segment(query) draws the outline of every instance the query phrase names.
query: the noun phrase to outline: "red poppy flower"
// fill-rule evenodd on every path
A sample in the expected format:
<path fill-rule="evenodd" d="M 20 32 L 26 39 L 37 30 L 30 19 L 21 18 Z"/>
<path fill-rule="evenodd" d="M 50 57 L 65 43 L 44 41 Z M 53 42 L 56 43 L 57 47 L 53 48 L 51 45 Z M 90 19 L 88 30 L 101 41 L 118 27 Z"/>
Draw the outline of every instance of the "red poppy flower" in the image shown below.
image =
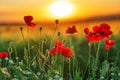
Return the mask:
<path fill-rule="evenodd" d="M 110 26 L 108 24 L 104 23 L 100 24 L 100 27 L 106 29 L 110 29 Z"/>
<path fill-rule="evenodd" d="M 88 28 L 85 28 L 84 31 L 87 35 L 88 34 L 90 33 Z"/>
<path fill-rule="evenodd" d="M 63 47 L 64 49 L 64 46 L 61 41 L 56 41 L 55 44 L 55 46 L 57 53 L 61 53 L 62 49 Z"/>
<path fill-rule="evenodd" d="M 55 48 L 54 46 L 51 50 L 50 48 L 50 55 L 54 54 L 61 53 L 63 45 L 61 41 L 56 41 L 55 44 Z"/>
<path fill-rule="evenodd" d="M 66 48 L 62 43 L 61 41 L 56 41 L 55 43 L 55 47 L 51 48 L 50 51 L 50 55 L 54 55 L 58 53 L 61 54 L 67 58 L 68 58 L 72 57 L 72 53 L 70 49 L 71 48 Z"/>
<path fill-rule="evenodd" d="M 94 26 L 93 28 L 93 32 L 90 32 L 88 28 L 85 28 L 84 31 L 86 35 L 86 37 L 88 41 L 89 42 L 93 42 L 91 41 L 95 42 L 94 41 L 96 42 L 101 40 L 105 38 L 108 38 L 110 34 L 111 36 L 112 32 L 111 30 L 110 32 L 110 26 L 109 25 L 104 23 L 104 24 L 99 25 L 101 26 Z"/>
<path fill-rule="evenodd" d="M 56 47 L 61 47 L 63 45 L 61 41 L 56 41 L 55 44 Z"/>
<path fill-rule="evenodd" d="M 103 36 L 108 38 L 110 34 L 111 36 L 112 32 L 111 30 L 110 32 L 110 26 L 108 24 L 104 23 L 100 25 L 99 34 Z"/>
<path fill-rule="evenodd" d="M 50 51 L 50 55 L 54 55 L 57 54 L 56 48 L 51 48 Z"/>
<path fill-rule="evenodd" d="M 90 34 L 92 35 L 86 35 L 86 37 L 89 43 L 90 42 L 97 42 L 103 39 L 103 37 L 98 35 Z"/>
<path fill-rule="evenodd" d="M 87 40 L 89 41 L 87 42 L 93 42 L 91 41 L 96 42 L 103 39 L 103 37 L 97 33 L 97 28 L 98 27 L 93 27 L 93 31 L 95 32 L 90 32 L 88 28 L 85 28 L 84 31 L 86 35 Z M 94 31 L 95 29 L 96 31 Z"/>
<path fill-rule="evenodd" d="M 72 57 L 72 53 L 70 48 L 63 48 L 62 53 L 63 56 L 67 58 L 71 58 Z"/>
<path fill-rule="evenodd" d="M 77 31 L 75 26 L 71 26 L 73 27 L 68 27 L 68 30 L 67 28 L 66 33 L 71 34 L 78 32 L 79 31 Z"/>
<path fill-rule="evenodd" d="M 33 28 L 34 28 L 36 24 L 35 24 L 32 22 L 30 22 L 34 19 L 33 18 L 32 16 L 24 16 L 24 20 L 27 25 Z"/>
<path fill-rule="evenodd" d="M 8 52 L 0 52 L 0 58 L 8 58 Z"/>
<path fill-rule="evenodd" d="M 100 27 L 98 26 L 94 26 L 93 29 L 93 33 L 95 34 L 99 34 Z"/>
<path fill-rule="evenodd" d="M 107 40 L 105 41 L 106 47 L 105 49 L 108 50 L 115 44 L 116 40 Z"/>

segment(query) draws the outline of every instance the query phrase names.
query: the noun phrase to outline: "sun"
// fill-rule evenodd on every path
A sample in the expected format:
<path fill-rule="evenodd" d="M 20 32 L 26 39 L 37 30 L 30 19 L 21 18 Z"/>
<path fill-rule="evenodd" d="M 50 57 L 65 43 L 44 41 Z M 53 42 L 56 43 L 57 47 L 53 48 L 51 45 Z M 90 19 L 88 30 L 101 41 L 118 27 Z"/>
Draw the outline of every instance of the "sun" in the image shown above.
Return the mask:
<path fill-rule="evenodd" d="M 73 8 L 72 4 L 69 3 L 64 1 L 56 1 L 58 2 L 54 2 L 54 3 L 50 5 L 50 10 L 52 13 L 53 14 L 56 16 L 60 17 L 68 15 L 72 12 Z"/>

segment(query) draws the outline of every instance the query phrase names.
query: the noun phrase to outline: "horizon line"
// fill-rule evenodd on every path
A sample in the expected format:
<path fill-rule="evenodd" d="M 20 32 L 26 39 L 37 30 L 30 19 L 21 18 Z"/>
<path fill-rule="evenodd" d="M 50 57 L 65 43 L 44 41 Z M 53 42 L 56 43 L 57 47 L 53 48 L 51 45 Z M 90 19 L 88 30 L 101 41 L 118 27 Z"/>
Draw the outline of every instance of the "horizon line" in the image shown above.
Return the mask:
<path fill-rule="evenodd" d="M 88 22 L 101 21 L 107 21 L 116 20 L 120 20 L 120 14 L 115 14 L 117 15 L 113 15 L 101 16 L 95 16 L 83 19 L 72 20 L 68 21 L 60 22 L 63 23 L 70 23 L 71 21 L 71 23 L 84 22 Z M 25 25 L 25 23 L 21 22 L 0 22 L 0 25 Z M 41 23 L 45 24 L 49 22 L 50 21 L 45 21 L 47 22 L 36 22 L 34 23 L 40 24 Z"/>

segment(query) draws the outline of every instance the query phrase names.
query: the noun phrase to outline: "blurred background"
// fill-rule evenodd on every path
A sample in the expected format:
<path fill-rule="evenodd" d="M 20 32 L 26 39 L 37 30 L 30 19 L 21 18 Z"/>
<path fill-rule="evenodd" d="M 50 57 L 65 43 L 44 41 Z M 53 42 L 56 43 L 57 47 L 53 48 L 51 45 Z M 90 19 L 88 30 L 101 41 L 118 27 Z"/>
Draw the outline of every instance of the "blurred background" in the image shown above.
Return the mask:
<path fill-rule="evenodd" d="M 39 30 L 39 26 L 43 28 L 42 32 L 43 35 L 47 35 L 51 33 L 51 31 L 53 31 L 55 27 L 55 19 L 58 19 L 59 21 L 58 27 L 56 31 L 61 32 L 61 35 L 65 35 L 65 31 L 67 27 L 71 27 L 71 26 L 75 25 L 79 33 L 75 35 L 82 36 L 83 34 L 83 30 L 85 27 L 89 27 L 90 28 L 96 25 L 100 25 L 102 23 L 108 23 L 111 27 L 112 30 L 114 34 L 118 34 L 120 31 L 120 0 L 11 0 L 0 0 L 0 37 L 5 39 L 9 39 L 12 36 L 19 38 L 21 38 L 20 29 L 18 28 L 23 27 L 23 31 L 25 36 L 26 34 L 26 27 L 27 27 L 24 21 L 24 16 L 29 15 L 33 16 L 33 22 L 36 23 L 36 28 L 30 30 L 33 32 L 34 30 L 34 36 L 36 36 Z M 63 4 L 58 2 L 68 3 L 67 4 Z M 68 14 L 64 15 L 67 11 L 68 11 Z M 67 8 L 63 6 L 67 6 L 68 4 L 68 7 Z M 60 14 L 61 15 L 58 15 L 56 14 Z M 56 12 L 55 14 L 53 13 Z"/>

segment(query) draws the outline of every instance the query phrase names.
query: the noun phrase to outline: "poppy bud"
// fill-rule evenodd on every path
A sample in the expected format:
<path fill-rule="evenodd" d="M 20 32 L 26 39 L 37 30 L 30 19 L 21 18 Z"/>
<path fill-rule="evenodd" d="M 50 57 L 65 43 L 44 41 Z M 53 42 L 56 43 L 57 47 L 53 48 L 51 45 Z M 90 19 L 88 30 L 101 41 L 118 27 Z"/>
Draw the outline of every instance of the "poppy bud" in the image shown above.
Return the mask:
<path fill-rule="evenodd" d="M 21 26 L 20 28 L 21 32 L 23 28 Z"/>
<path fill-rule="evenodd" d="M 47 42 L 47 38 L 44 38 L 43 41 L 45 44 Z"/>
<path fill-rule="evenodd" d="M 59 22 L 58 18 L 57 20 L 56 18 L 55 23 L 58 24 Z"/>
<path fill-rule="evenodd" d="M 39 30 L 42 31 L 42 27 L 40 27 Z"/>
<path fill-rule="evenodd" d="M 60 32 L 59 31 L 57 35 L 60 36 Z"/>

